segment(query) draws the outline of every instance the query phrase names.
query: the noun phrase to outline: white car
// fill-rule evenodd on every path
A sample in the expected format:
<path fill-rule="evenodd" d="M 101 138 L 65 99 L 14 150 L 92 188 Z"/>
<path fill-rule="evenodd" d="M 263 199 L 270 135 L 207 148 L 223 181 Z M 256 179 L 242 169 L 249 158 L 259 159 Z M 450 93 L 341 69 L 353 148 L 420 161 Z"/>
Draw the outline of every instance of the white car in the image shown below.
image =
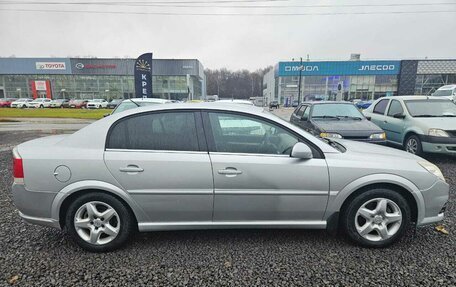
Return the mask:
<path fill-rule="evenodd" d="M 453 101 L 456 102 L 456 84 L 451 84 L 453 85 L 447 85 L 440 87 L 437 91 L 432 94 L 432 96 L 441 97 L 443 97 Z"/>
<path fill-rule="evenodd" d="M 174 101 L 165 99 L 157 98 L 133 98 L 125 100 L 124 100 L 119 104 L 117 106 L 112 112 L 111 114 L 119 113 L 120 112 L 134 108 L 158 104 L 162 104 L 173 103 L 173 102 Z M 108 114 L 104 116 L 111 115 L 109 114 Z"/>
<path fill-rule="evenodd" d="M 49 108 L 52 101 L 51 99 L 45 98 L 38 98 L 32 101 L 27 103 L 26 106 L 29 108 Z"/>
<path fill-rule="evenodd" d="M 21 98 L 11 103 L 10 107 L 13 108 L 26 108 L 28 103 L 32 101 L 33 101 L 33 99 L 27 98 Z"/>
<path fill-rule="evenodd" d="M 108 102 L 107 100 L 103 99 L 93 99 L 88 101 L 86 107 L 89 109 L 97 108 L 98 109 L 103 108 L 107 108 Z"/>
<path fill-rule="evenodd" d="M 236 104 L 251 105 L 253 106 L 254 105 L 251 101 L 247 100 L 231 99 L 233 100 L 219 100 L 214 102 L 219 103 L 229 103 Z"/>

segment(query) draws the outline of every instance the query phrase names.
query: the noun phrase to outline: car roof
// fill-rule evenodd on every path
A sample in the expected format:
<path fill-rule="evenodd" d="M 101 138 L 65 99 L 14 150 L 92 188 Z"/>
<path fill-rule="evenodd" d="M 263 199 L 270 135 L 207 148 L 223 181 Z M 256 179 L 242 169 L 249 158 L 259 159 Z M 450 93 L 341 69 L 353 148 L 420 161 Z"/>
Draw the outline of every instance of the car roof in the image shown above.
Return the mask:
<path fill-rule="evenodd" d="M 431 96 L 417 95 L 405 95 L 403 96 L 384 97 L 380 98 L 381 99 L 390 99 L 407 100 L 445 100 L 444 98 L 440 97 Z"/>
<path fill-rule="evenodd" d="M 254 104 L 251 101 L 247 100 L 234 99 L 232 100 L 219 100 L 214 102 L 223 103 L 231 103 L 248 104 Z"/>
<path fill-rule="evenodd" d="M 451 90 L 456 88 L 456 84 L 449 84 L 451 85 L 446 85 L 439 88 L 437 89 L 440 90 Z"/>
<path fill-rule="evenodd" d="M 301 103 L 303 104 L 309 105 L 326 104 L 349 104 L 353 105 L 353 103 L 352 102 L 344 101 L 310 101 L 306 102 Z"/>
<path fill-rule="evenodd" d="M 170 103 L 171 101 L 171 100 L 159 98 L 133 98 L 129 99 L 122 100 L 124 101 L 131 101 L 129 100 L 140 103 L 143 102 L 161 103 Z"/>

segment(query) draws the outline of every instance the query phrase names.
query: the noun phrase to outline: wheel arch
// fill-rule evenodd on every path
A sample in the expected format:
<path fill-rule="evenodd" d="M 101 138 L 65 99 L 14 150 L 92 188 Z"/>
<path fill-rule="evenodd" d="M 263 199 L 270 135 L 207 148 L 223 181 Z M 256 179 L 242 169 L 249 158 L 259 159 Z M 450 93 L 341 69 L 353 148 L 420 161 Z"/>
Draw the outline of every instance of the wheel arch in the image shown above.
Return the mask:
<path fill-rule="evenodd" d="M 52 204 L 52 218 L 56 220 L 60 223 L 62 229 L 64 226 L 64 216 L 66 211 L 73 200 L 82 194 L 90 192 L 98 192 L 110 195 L 114 197 L 123 203 L 131 213 L 136 223 L 149 220 L 142 209 L 126 192 L 114 185 L 102 182 L 92 181 L 85 181 L 74 183 L 66 187 L 56 195 Z"/>
<path fill-rule="evenodd" d="M 401 195 L 406 199 L 412 211 L 412 222 L 420 222 L 424 217 L 424 212 L 425 208 L 424 203 L 424 199 L 418 188 L 412 182 L 407 179 L 397 175 L 387 174 L 376 174 L 362 177 L 345 186 L 340 192 L 331 192 L 324 219 L 328 220 L 335 214 L 342 214 L 349 201 L 364 191 L 376 188 L 387 188 L 399 193 Z M 335 222 L 334 218 L 331 219 L 332 223 Z"/>
<path fill-rule="evenodd" d="M 408 129 L 410 130 L 406 130 L 402 139 L 402 145 L 405 149 L 405 143 L 409 136 L 410 137 L 411 135 L 415 135 L 419 137 L 420 137 L 420 134 L 425 134 L 417 130 L 413 129 Z"/>

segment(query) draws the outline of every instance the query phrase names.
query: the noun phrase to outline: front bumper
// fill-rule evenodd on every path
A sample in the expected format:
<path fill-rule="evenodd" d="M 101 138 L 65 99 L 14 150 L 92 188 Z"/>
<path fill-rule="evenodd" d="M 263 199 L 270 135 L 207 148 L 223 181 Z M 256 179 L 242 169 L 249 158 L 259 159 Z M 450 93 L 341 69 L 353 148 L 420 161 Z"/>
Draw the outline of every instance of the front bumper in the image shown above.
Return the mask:
<path fill-rule="evenodd" d="M 454 137 L 438 137 L 423 135 L 421 135 L 420 138 L 422 142 L 422 146 L 423 152 L 433 153 L 452 154 L 456 155 L 456 138 Z"/>
<path fill-rule="evenodd" d="M 444 220 L 444 214 L 443 210 L 449 199 L 449 185 L 441 180 L 437 180 L 429 189 L 420 191 L 423 197 L 424 203 L 424 209 L 421 213 L 421 215 L 417 222 L 417 226 L 422 226 L 438 222 Z"/>
<path fill-rule="evenodd" d="M 14 183 L 12 187 L 13 200 L 15 205 L 19 211 L 19 215 L 27 222 L 33 224 L 52 227 L 60 229 L 59 220 L 51 218 L 51 209 L 53 201 L 57 193 L 53 192 L 39 192 L 31 191 L 27 190 L 23 184 Z"/>

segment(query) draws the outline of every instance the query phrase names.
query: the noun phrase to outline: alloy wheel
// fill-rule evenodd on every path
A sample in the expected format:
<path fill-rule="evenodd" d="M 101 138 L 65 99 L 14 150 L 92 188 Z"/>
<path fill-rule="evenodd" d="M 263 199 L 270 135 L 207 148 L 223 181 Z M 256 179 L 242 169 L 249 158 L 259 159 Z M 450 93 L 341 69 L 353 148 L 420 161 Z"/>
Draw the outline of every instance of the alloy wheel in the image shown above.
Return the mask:
<path fill-rule="evenodd" d="M 418 143 L 416 139 L 414 138 L 409 138 L 406 144 L 406 151 L 413 154 L 416 154 L 418 150 Z"/>
<path fill-rule="evenodd" d="M 115 239 L 119 233 L 120 229 L 120 217 L 114 208 L 104 202 L 96 201 L 90 201 L 81 206 L 76 212 L 74 218 L 74 226 L 77 233 L 83 240 L 91 244 L 98 245 L 103 245 L 108 243 Z"/>
<path fill-rule="evenodd" d="M 355 217 L 355 227 L 360 236 L 370 241 L 381 241 L 389 239 L 399 231 L 402 223 L 402 212 L 398 205 L 392 200 L 385 198 L 375 198 L 364 203 L 358 210 Z"/>

